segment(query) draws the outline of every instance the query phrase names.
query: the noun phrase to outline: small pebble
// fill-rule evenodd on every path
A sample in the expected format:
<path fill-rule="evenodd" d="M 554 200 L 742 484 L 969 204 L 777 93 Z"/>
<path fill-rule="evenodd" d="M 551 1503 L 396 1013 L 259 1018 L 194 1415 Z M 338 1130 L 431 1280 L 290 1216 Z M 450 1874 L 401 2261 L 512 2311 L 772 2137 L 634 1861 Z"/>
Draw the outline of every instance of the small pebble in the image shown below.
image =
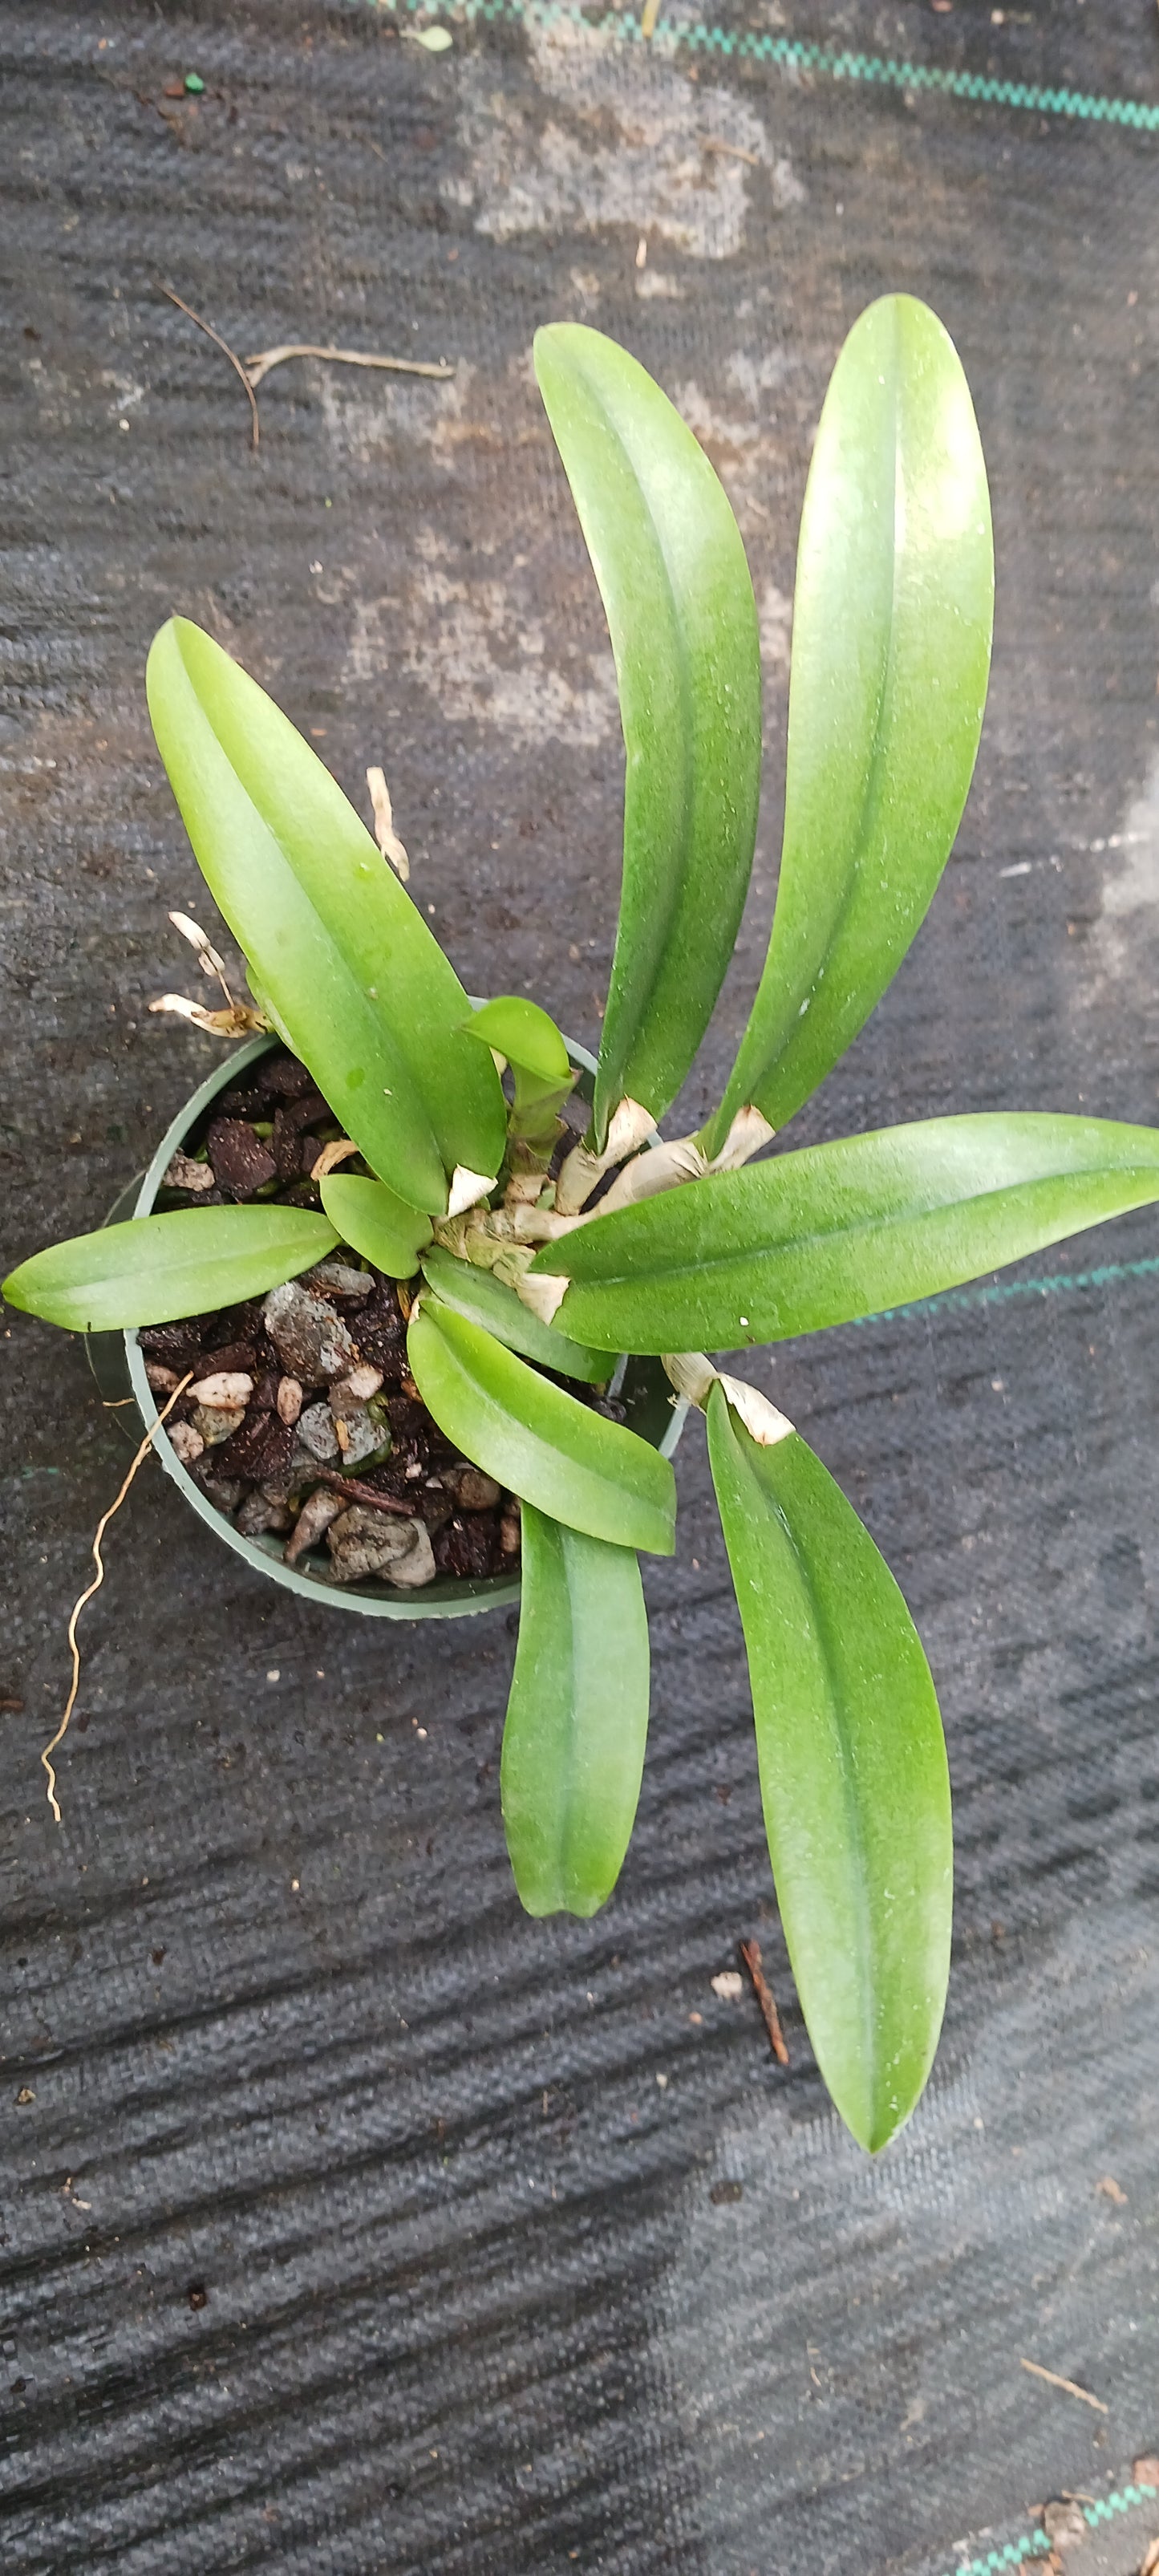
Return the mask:
<path fill-rule="evenodd" d="M 294 1280 L 274 1289 L 265 1300 L 262 1311 L 264 1326 L 274 1344 L 285 1372 L 306 1387 L 340 1378 L 358 1363 L 358 1354 L 347 1327 L 333 1309 Z"/>
<path fill-rule="evenodd" d="M 235 1525 L 242 1534 L 254 1536 L 269 1532 L 280 1534 L 293 1529 L 293 1515 L 285 1504 L 271 1501 L 259 1488 L 255 1488 L 243 1501 L 238 1511 Z"/>
<path fill-rule="evenodd" d="M 330 1407 L 334 1417 L 333 1427 L 342 1455 L 342 1467 L 348 1471 L 385 1461 L 391 1453 L 392 1441 L 389 1422 L 383 1419 L 381 1408 L 371 1408 L 347 1400 L 339 1412 L 334 1390 L 330 1390 Z"/>
<path fill-rule="evenodd" d="M 299 1381 L 291 1376 L 284 1376 L 279 1380 L 276 1399 L 276 1407 L 280 1420 L 289 1427 L 298 1421 L 303 1406 L 303 1390 Z"/>
<path fill-rule="evenodd" d="M 736 2001 L 741 1998 L 743 1991 L 743 1980 L 739 1971 L 724 1971 L 712 1977 L 710 1981 L 712 1990 L 720 2000 Z"/>
<path fill-rule="evenodd" d="M 422 1520 L 397 1518 L 357 1504 L 344 1511 L 327 1532 L 327 1544 L 332 1556 L 332 1577 L 341 1584 L 377 1575 L 402 1588 L 420 1588 L 433 1580 L 437 1571 L 429 1534 Z"/>
<path fill-rule="evenodd" d="M 162 1177 L 161 1187 L 186 1192 L 200 1192 L 212 1190 L 214 1186 L 214 1174 L 208 1162 L 201 1163 L 179 1150 L 173 1156 Z"/>
<path fill-rule="evenodd" d="M 216 1371 L 195 1383 L 189 1391 L 192 1400 L 203 1407 L 228 1410 L 244 1409 L 253 1391 L 253 1379 L 249 1374 L 229 1371 Z"/>
<path fill-rule="evenodd" d="M 458 1508 L 470 1512 L 493 1509 L 500 1502 L 501 1488 L 493 1478 L 471 1464 L 451 1465 L 442 1472 L 442 1483 L 452 1495 Z"/>
<path fill-rule="evenodd" d="M 322 1464 L 335 1464 L 340 1457 L 340 1445 L 336 1432 L 334 1418 L 327 1403 L 319 1402 L 303 1409 L 297 1424 L 298 1439 L 311 1458 Z"/>
<path fill-rule="evenodd" d="M 335 1383 L 331 1391 L 331 1402 L 348 1397 L 364 1403 L 379 1392 L 384 1382 L 383 1371 L 363 1361 L 344 1379 Z"/>
<path fill-rule="evenodd" d="M 374 1292 L 375 1279 L 370 1272 L 356 1268 L 335 1258 L 327 1258 L 306 1275 L 305 1284 L 320 1296 L 346 1298 L 353 1302 L 365 1300 Z"/>
<path fill-rule="evenodd" d="M 180 1378 L 176 1372 L 160 1363 L 147 1361 L 145 1365 L 146 1379 L 151 1389 L 158 1393 L 172 1393 L 180 1383 Z"/>
<path fill-rule="evenodd" d="M 318 1487 L 308 1499 L 299 1515 L 284 1551 L 285 1562 L 293 1566 L 307 1549 L 317 1544 L 329 1527 L 346 1509 L 342 1497 L 329 1491 L 324 1487 Z"/>
<path fill-rule="evenodd" d="M 517 1512 L 504 1512 L 500 1526 L 501 1544 L 505 1554 L 515 1555 L 521 1552 L 521 1525 Z"/>
<path fill-rule="evenodd" d="M 189 1422 L 177 1421 L 168 1426 L 167 1435 L 174 1453 L 182 1464 L 189 1466 L 202 1456 L 206 1443 L 200 1432 Z"/>
<path fill-rule="evenodd" d="M 245 1416 L 245 1406 L 224 1407 L 216 1404 L 210 1405 L 197 1404 L 192 1418 L 193 1426 L 205 1447 L 213 1447 L 227 1440 L 243 1423 Z"/>

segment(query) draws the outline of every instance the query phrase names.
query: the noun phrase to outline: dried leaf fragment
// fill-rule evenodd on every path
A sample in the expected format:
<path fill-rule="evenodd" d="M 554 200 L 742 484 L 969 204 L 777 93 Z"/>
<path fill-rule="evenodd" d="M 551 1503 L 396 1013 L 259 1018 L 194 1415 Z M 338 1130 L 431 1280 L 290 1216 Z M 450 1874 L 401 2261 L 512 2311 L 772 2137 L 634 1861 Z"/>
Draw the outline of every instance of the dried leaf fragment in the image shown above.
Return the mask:
<path fill-rule="evenodd" d="M 310 1179 L 316 1183 L 322 1180 L 342 1162 L 359 1151 L 357 1144 L 349 1138 L 340 1138 L 332 1141 L 323 1148 L 311 1168 Z"/>

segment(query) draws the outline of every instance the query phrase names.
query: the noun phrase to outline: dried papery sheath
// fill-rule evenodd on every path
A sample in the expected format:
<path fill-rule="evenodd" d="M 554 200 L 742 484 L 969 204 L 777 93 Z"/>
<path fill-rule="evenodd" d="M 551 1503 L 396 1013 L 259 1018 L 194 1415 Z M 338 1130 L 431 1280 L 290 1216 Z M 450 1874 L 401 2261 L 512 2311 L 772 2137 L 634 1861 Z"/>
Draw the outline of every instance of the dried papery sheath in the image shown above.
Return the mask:
<path fill-rule="evenodd" d="M 605 1195 L 594 1208 L 585 1212 L 585 1222 L 595 1222 L 601 1217 L 649 1198 L 686 1181 L 703 1177 L 708 1167 L 702 1150 L 692 1137 L 660 1144 L 654 1151 L 640 1154 L 626 1165 Z"/>
<path fill-rule="evenodd" d="M 391 800 L 382 767 L 370 765 L 365 772 L 373 810 L 375 837 L 381 854 L 393 867 L 403 884 L 409 881 L 410 865 L 406 849 L 394 830 Z"/>
<path fill-rule="evenodd" d="M 465 1213 L 486 1199 L 495 1186 L 495 1177 L 476 1173 L 460 1165 L 455 1168 L 450 1187 L 448 1214 L 452 1219 Z"/>
<path fill-rule="evenodd" d="M 224 979 L 226 970 L 222 959 L 200 926 L 184 913 L 173 910 L 168 916 L 172 924 L 193 948 L 206 971 Z"/>
<path fill-rule="evenodd" d="M 795 1427 L 756 1387 L 721 1372 L 719 1380 L 723 1393 L 753 1439 L 762 1447 L 771 1447 L 794 1434 Z"/>
<path fill-rule="evenodd" d="M 580 1144 L 564 1160 L 556 1185 L 556 1208 L 562 1214 L 574 1214 L 580 1210 L 601 1178 L 627 1157 L 638 1152 L 657 1125 L 656 1117 L 639 1102 L 625 1098 L 618 1105 L 609 1124 L 607 1144 L 603 1155 L 596 1155 Z"/>
<path fill-rule="evenodd" d="M 567 1277 L 551 1274 L 533 1276 L 520 1272 L 511 1281 L 524 1304 L 545 1324 L 552 1323 L 570 1283 Z"/>
<path fill-rule="evenodd" d="M 712 1386 L 717 1382 L 719 1373 L 702 1352 L 686 1352 L 662 1355 L 662 1365 L 677 1394 L 702 1410 L 706 1405 Z"/>
<path fill-rule="evenodd" d="M 152 1001 L 148 1006 L 150 1013 L 168 1013 L 183 1017 L 207 1033 L 227 1039 L 268 1032 L 270 1024 L 262 1012 L 247 1004 L 233 1003 L 226 1009 L 211 1011 L 181 995 L 166 994 Z"/>

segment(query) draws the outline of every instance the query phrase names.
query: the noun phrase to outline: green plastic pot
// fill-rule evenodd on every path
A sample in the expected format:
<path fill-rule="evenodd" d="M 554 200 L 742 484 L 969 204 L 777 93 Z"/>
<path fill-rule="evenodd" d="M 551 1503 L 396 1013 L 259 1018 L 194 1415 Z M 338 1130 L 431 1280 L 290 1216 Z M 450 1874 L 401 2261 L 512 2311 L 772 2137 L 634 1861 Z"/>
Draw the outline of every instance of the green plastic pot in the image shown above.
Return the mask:
<path fill-rule="evenodd" d="M 368 1616 L 407 1620 L 462 1617 L 519 1602 L 519 1574 L 480 1578 L 441 1576 L 420 1592 L 405 1591 L 376 1580 L 339 1588 L 305 1565 L 286 1566 L 274 1535 L 250 1537 L 236 1530 L 199 1489 L 163 1435 L 155 1445 L 162 1466 L 202 1521 L 256 1572 L 314 1602 Z M 188 1100 L 163 1137 L 146 1172 L 121 1191 L 105 1222 L 151 1214 L 163 1175 L 175 1152 L 196 1141 L 219 1095 L 281 1041 L 261 1035 L 225 1059 Z M 672 1401 L 671 1386 L 657 1358 L 619 1358 L 612 1379 L 612 1393 L 625 1406 L 628 1425 L 668 1457 L 676 1449 L 688 1407 Z M 104 1403 L 131 1418 L 133 1405 L 145 1427 L 152 1427 L 159 1417 L 135 1330 L 86 1336 L 89 1361 Z M 569 1042 L 569 1055 L 581 1069 L 576 1095 L 590 1100 L 596 1067 L 587 1051 Z"/>

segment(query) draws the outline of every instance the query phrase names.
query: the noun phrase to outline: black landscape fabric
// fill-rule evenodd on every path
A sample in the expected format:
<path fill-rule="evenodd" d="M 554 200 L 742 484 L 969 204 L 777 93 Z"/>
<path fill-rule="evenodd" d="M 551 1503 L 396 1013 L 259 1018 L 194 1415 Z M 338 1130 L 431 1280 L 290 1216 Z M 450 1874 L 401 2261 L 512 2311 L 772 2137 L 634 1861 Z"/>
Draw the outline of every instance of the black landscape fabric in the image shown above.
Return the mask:
<path fill-rule="evenodd" d="M 4 1965 L 0 2556 L 13 2576 L 200 2576 L 263 2567 L 298 2576 L 942 2576 L 1026 2539 L 1061 2489 L 1103 2500 L 1159 2438 L 1159 1752 L 1155 1749 L 1159 1231 L 1151 1213 L 1064 1247 L 989 1291 L 781 1349 L 759 1369 L 862 1511 L 916 1612 L 942 1695 L 956 1793 L 958 1896 L 950 2010 L 935 2077 L 910 2129 L 871 2165 L 830 2111 L 795 2007 L 763 1844 L 744 1663 L 698 1424 L 683 1439 L 679 1556 L 647 1567 L 656 1659 L 651 1745 L 637 1833 L 614 1903 L 591 1923 L 521 1917 L 502 1846 L 497 1766 L 513 1620 L 394 1627 L 278 1594 L 218 1544 L 151 1462 L 111 1530 L 53 1827 L 38 1759 L 67 1689 L 64 1625 L 128 1453 L 74 1342 L 18 1315 L 4 1325 Z M 385 767 L 419 899 L 473 992 L 530 988 L 578 1038 L 595 1039 L 617 899 L 622 749 L 601 610 L 528 365 L 541 319 L 589 320 L 630 345 L 680 405 L 724 475 L 749 547 L 765 636 L 769 749 L 758 861 L 739 957 L 685 1105 L 695 1119 L 721 1084 L 762 960 L 775 878 L 796 525 L 821 394 L 845 329 L 886 288 L 926 296 L 953 332 L 973 386 L 993 483 L 999 581 L 995 675 L 977 780 L 940 896 L 883 1009 L 800 1120 L 800 1141 L 959 1108 L 1056 1107 L 1153 1122 L 1159 1114 L 1159 555 L 1155 471 L 1159 336 L 1159 20 L 1151 0 L 761 7 L 704 21 L 671 0 L 649 50 L 628 22 L 558 6 L 451 15 L 442 54 L 363 0 L 86 6 L 11 0 L 0 11 L 3 82 L 3 1153 L 6 1261 L 98 1220 L 211 1062 L 211 1041 L 146 1013 L 151 996 L 195 983 L 167 908 L 213 922 L 148 732 L 141 675 L 149 636 L 174 608 L 202 621 L 276 694 L 365 812 L 367 764 Z M 297 340 L 455 364 L 443 382 L 293 360 L 262 383 L 257 454 L 243 385 L 166 285 L 246 355 Z M 761 1941 L 792 2063 L 774 2064 L 753 2000 L 713 1992 L 742 1935 Z M 1159 2506 L 1099 2525 L 1080 2563 L 1136 2568 Z M 858 77 L 776 55 L 792 37 L 860 54 Z"/>

